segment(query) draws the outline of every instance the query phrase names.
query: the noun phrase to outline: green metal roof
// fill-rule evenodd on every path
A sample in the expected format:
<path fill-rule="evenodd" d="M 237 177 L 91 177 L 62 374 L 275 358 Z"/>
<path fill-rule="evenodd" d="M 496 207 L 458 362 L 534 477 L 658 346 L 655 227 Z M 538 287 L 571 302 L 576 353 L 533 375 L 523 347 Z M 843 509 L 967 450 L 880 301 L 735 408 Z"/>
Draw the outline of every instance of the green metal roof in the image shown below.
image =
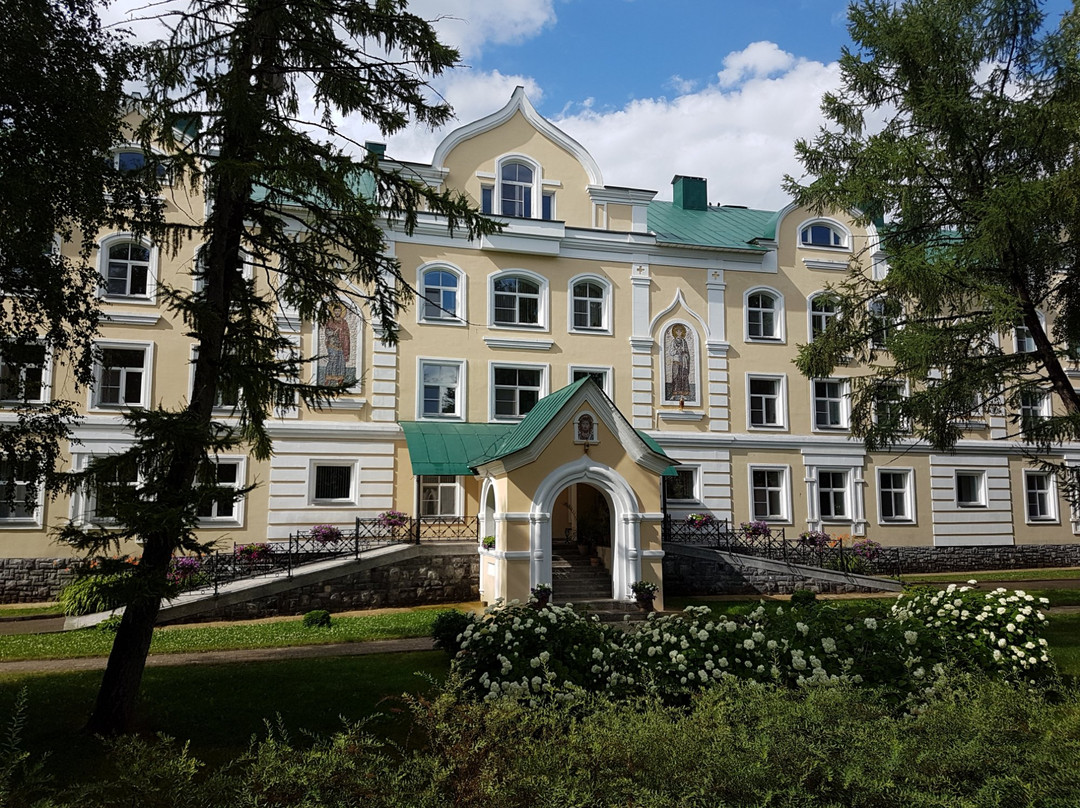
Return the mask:
<path fill-rule="evenodd" d="M 443 475 L 470 476 L 474 473 L 472 467 L 478 458 L 483 458 L 490 452 L 501 436 L 515 427 L 509 424 L 470 423 L 434 421 L 423 422 L 400 422 L 405 435 L 414 475 Z"/>
<path fill-rule="evenodd" d="M 583 385 L 596 383 L 589 377 L 585 377 L 539 400 L 525 418 L 514 424 L 492 423 L 469 423 L 442 421 L 411 421 L 399 422 L 405 436 L 414 475 L 445 475 L 472 476 L 476 466 L 511 455 L 528 447 Z M 655 440 L 640 430 L 634 430 L 650 450 L 664 458 L 665 453 Z M 672 465 L 663 472 L 663 476 L 672 476 L 676 473 Z"/>
<path fill-rule="evenodd" d="M 753 243 L 754 239 L 771 238 L 775 232 L 776 212 L 737 207 L 711 206 L 705 211 L 683 209 L 671 202 L 654 202 L 648 206 L 648 229 L 656 235 L 658 241 L 669 244 L 759 251 L 764 253 L 767 249 Z"/>
<path fill-rule="evenodd" d="M 503 457 L 528 447 L 540 433 L 559 412 L 572 395 L 591 379 L 587 376 L 539 400 L 529 413 L 498 441 L 490 457 L 484 458 L 485 462 Z"/>

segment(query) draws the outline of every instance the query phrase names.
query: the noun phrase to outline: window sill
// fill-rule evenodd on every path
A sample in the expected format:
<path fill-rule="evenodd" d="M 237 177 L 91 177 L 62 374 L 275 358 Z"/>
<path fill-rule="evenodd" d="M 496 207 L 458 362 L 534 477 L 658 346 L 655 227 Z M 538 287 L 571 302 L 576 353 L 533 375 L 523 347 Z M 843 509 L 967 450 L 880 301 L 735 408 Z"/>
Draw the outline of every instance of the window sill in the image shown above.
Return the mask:
<path fill-rule="evenodd" d="M 787 427 L 782 424 L 751 424 L 746 428 L 750 431 L 777 432 L 786 431 Z"/>
<path fill-rule="evenodd" d="M 454 317 L 448 317 L 446 318 L 419 318 L 418 323 L 422 325 L 447 326 L 461 327 L 468 325 L 462 318 Z"/>
<path fill-rule="evenodd" d="M 786 344 L 786 340 L 782 337 L 755 337 L 751 336 L 746 338 L 745 341 L 748 344 Z"/>

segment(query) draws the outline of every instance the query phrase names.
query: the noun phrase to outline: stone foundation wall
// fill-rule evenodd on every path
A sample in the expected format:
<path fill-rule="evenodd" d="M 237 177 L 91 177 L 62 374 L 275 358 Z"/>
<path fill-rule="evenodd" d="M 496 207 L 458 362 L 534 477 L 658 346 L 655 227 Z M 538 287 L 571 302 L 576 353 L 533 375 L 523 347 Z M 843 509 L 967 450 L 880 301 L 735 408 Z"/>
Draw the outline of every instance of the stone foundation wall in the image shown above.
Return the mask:
<path fill-rule="evenodd" d="M 904 547 L 888 548 L 889 553 L 898 552 L 902 574 L 941 572 L 960 572 L 984 570 L 1080 566 L 1080 544 L 1058 545 L 1027 545 L 964 547 Z"/>
<path fill-rule="evenodd" d="M 60 590 L 75 576 L 71 569 L 76 559 L 24 558 L 0 558 L 0 603 L 30 603 L 56 600 Z"/>
<path fill-rule="evenodd" d="M 761 569 L 750 565 L 735 565 L 715 553 L 695 548 L 674 548 L 669 549 L 663 560 L 664 592 L 666 596 L 739 595 L 766 595 L 789 594 L 799 589 L 806 589 L 821 594 L 846 594 L 872 591 L 865 587 L 845 582 L 828 581 L 803 575 L 796 568 L 785 571 Z"/>
<path fill-rule="evenodd" d="M 301 615 L 316 608 L 335 612 L 386 607 L 401 607 L 478 600 L 479 557 L 473 544 L 466 547 L 423 547 L 419 557 L 358 572 L 281 592 L 243 603 L 222 607 L 182 621 L 186 623 L 260 618 L 274 616 Z"/>

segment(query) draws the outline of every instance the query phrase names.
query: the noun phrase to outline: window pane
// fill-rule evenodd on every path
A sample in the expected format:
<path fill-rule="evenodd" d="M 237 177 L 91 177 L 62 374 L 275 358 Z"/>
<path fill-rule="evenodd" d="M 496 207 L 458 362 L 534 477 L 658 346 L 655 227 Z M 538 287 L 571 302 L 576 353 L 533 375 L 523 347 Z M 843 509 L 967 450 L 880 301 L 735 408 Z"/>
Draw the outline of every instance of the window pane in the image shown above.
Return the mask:
<path fill-rule="evenodd" d="M 347 500 L 351 498 L 351 480 L 352 466 L 316 466 L 315 471 L 315 499 L 326 500 Z"/>

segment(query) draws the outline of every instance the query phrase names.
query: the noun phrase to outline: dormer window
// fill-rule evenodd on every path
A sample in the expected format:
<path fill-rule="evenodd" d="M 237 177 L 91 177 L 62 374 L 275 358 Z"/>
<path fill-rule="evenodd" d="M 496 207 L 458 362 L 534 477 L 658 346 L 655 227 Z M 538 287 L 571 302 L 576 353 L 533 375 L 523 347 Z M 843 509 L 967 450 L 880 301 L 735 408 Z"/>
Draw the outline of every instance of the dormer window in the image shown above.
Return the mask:
<path fill-rule="evenodd" d="M 113 152 L 113 165 L 115 169 L 123 173 L 133 173 L 143 171 L 147 165 L 148 161 L 145 152 L 137 148 L 129 147 L 119 149 Z M 156 176 L 160 180 L 166 180 L 168 168 L 159 162 L 155 167 Z"/>
<path fill-rule="evenodd" d="M 847 234 L 837 226 L 824 222 L 815 222 L 802 227 L 800 239 L 803 246 L 814 247 L 843 248 L 847 246 Z"/>
<path fill-rule="evenodd" d="M 480 203 L 482 213 L 521 218 L 539 218 L 545 220 L 553 220 L 555 215 L 555 191 L 543 188 L 542 167 L 530 158 L 520 155 L 508 155 L 497 162 L 495 174 L 482 175 Z M 549 181 L 548 185 L 559 185 Z"/>
<path fill-rule="evenodd" d="M 527 218 L 532 216 L 532 198 L 534 175 L 533 169 L 521 163 L 513 162 L 502 165 L 500 172 L 500 206 L 502 215 Z"/>

